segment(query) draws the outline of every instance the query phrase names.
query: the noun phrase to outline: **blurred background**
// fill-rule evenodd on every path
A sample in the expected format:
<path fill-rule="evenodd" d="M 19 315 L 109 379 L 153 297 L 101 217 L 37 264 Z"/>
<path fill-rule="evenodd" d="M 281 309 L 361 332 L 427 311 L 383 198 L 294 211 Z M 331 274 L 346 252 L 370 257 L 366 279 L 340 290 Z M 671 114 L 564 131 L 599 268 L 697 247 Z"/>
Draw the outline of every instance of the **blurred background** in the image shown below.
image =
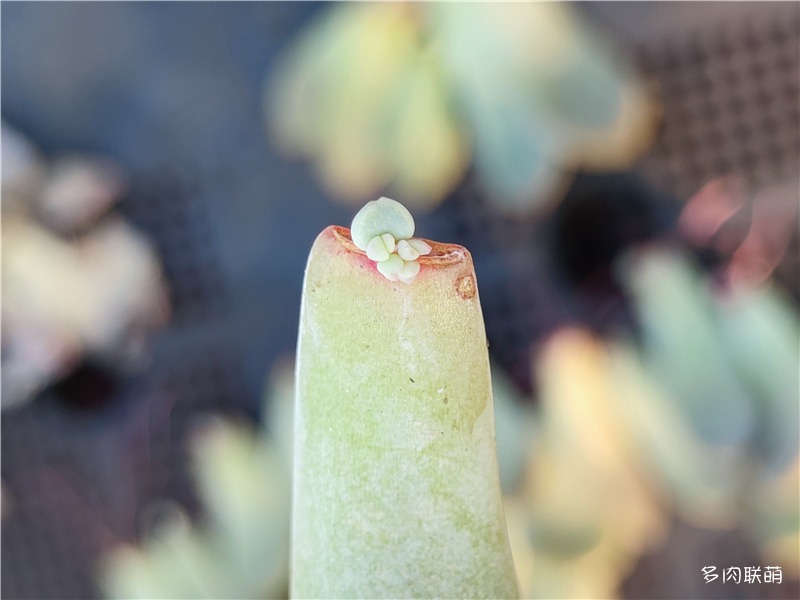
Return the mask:
<path fill-rule="evenodd" d="M 798 307 L 800 288 L 798 217 L 800 4 L 779 2 L 506 4 L 228 3 L 3 3 L 2 16 L 2 594 L 3 598 L 281 598 L 287 594 L 292 367 L 304 263 L 314 236 L 329 224 L 347 225 L 363 202 L 385 194 L 404 202 L 416 215 L 418 236 L 467 245 L 474 257 L 492 359 L 499 455 L 511 542 L 524 594 L 534 598 L 795 598 L 800 596 L 800 513 Z"/>

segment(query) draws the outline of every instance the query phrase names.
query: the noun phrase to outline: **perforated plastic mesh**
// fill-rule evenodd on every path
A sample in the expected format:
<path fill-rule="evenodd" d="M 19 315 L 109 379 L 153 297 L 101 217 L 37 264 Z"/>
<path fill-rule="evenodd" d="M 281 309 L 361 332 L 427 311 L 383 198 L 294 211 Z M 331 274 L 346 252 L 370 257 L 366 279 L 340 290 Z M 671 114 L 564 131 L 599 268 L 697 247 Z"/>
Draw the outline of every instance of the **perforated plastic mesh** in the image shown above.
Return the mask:
<path fill-rule="evenodd" d="M 223 275 L 216 254 L 217 250 L 207 218 L 201 190 L 197 182 L 189 179 L 178 171 L 166 169 L 138 180 L 132 195 L 121 203 L 120 209 L 138 229 L 155 242 L 168 284 L 173 324 L 180 325 L 202 323 L 221 316 L 228 305 Z"/>
<path fill-rule="evenodd" d="M 800 111 L 798 85 L 800 70 L 800 10 L 782 10 L 774 18 L 739 23 L 737 28 L 728 27 L 683 39 L 670 40 L 643 47 L 640 54 L 643 69 L 652 77 L 663 100 L 663 126 L 645 171 L 660 184 L 682 196 L 692 193 L 713 177 L 734 172 L 744 175 L 756 186 L 784 179 L 796 179 L 800 157 Z"/>

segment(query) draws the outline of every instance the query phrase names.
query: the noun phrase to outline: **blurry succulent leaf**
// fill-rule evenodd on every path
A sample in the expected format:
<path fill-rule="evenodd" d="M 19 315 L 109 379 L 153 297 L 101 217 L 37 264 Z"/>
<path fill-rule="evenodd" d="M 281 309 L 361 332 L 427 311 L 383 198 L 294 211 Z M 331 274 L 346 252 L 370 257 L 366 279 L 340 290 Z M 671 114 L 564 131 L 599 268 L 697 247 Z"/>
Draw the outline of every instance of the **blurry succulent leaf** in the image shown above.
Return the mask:
<path fill-rule="evenodd" d="M 655 137 L 658 120 L 657 102 L 645 87 L 629 64 L 611 50 L 596 33 L 573 13 L 571 43 L 559 57 L 550 60 L 547 83 L 541 86 L 551 117 L 569 140 L 563 161 L 566 166 L 591 170 L 617 170 L 626 168 L 649 147 Z"/>
<path fill-rule="evenodd" d="M 514 102 L 497 101 L 473 111 L 476 168 L 482 184 L 496 203 L 506 210 L 530 209 L 550 197 L 566 175 L 558 167 L 557 153 L 553 147 L 557 137 L 528 111 Z"/>
<path fill-rule="evenodd" d="M 470 4 L 431 4 L 439 47 L 461 107 L 472 129 L 475 166 L 492 200 L 507 209 L 532 208 L 554 195 L 569 170 L 577 167 L 620 168 L 634 158 L 649 141 L 653 129 L 645 95 L 630 93 L 632 79 L 578 20 L 569 7 L 559 3 L 482 3 Z"/>
<path fill-rule="evenodd" d="M 329 106 L 319 162 L 323 175 L 334 190 L 339 190 L 341 198 L 361 200 L 378 192 L 379 188 L 387 184 L 394 173 L 394 166 L 391 161 L 391 142 L 386 133 L 393 116 L 391 112 L 400 81 L 405 78 L 416 55 L 416 31 L 400 4 L 363 4 L 357 23 L 357 28 L 349 34 L 357 42 L 350 57 L 343 59 L 348 68 L 334 88 L 329 91 Z"/>
<path fill-rule="evenodd" d="M 619 114 L 621 106 L 621 91 L 622 83 L 608 58 L 583 46 L 572 56 L 563 59 L 559 69 L 552 73 L 542 88 L 551 110 L 560 116 L 563 120 L 576 126 L 597 129 L 608 127 L 615 121 Z"/>
<path fill-rule="evenodd" d="M 4 344 L 13 344 L 14 352 L 4 356 L 3 401 L 21 402 L 58 376 L 65 374 L 86 351 L 105 358 L 131 362 L 137 358 L 137 347 L 130 345 L 135 333 L 161 323 L 167 314 L 166 296 L 156 255 L 149 243 L 120 219 L 109 219 L 76 240 L 67 240 L 21 215 L 4 215 L 2 227 L 3 243 L 2 263 Z"/>
<path fill-rule="evenodd" d="M 522 404 L 519 391 L 515 388 L 513 383 L 496 365 L 492 365 L 491 377 L 494 402 L 496 437 L 499 468 L 502 489 L 508 493 L 517 487 L 525 469 L 526 462 L 534 431 L 533 417 Z"/>
<path fill-rule="evenodd" d="M 651 496 L 641 470 L 635 436 L 626 428 L 604 346 L 586 332 L 578 329 L 564 329 L 555 333 L 537 355 L 535 365 L 539 382 L 541 412 L 537 421 L 537 432 L 527 471 L 525 498 L 528 504 L 530 541 L 535 550 L 533 593 L 550 597 L 600 597 L 612 594 L 642 548 L 660 535 L 663 529 L 660 508 Z"/>
<path fill-rule="evenodd" d="M 585 511 L 615 524 L 612 535 L 634 539 L 655 522 L 653 508 L 637 469 L 636 440 L 620 416 L 620 408 L 605 348 L 586 332 L 579 329 L 563 329 L 554 334 L 539 355 L 536 366 L 541 392 L 542 414 L 540 435 L 545 451 L 563 464 L 553 474 L 554 480 L 573 479 L 569 485 L 573 496 L 571 502 L 585 505 Z M 594 494 L 593 490 L 603 490 L 603 494 Z"/>
<path fill-rule="evenodd" d="M 361 202 L 364 197 L 372 195 L 387 183 L 392 173 L 385 131 L 388 117 L 386 113 L 397 87 L 397 81 L 409 70 L 416 46 L 416 31 L 401 4 L 354 4 L 338 6 L 326 13 L 319 24 L 300 40 L 295 49 L 296 54 L 282 71 L 275 85 L 278 90 L 273 116 L 273 124 L 287 147 L 315 157 L 319 174 L 332 191 L 344 200 Z"/>
<path fill-rule="evenodd" d="M 201 496 L 209 518 L 207 526 L 192 529 L 187 521 L 170 523 L 158 529 L 140 549 L 126 547 L 115 551 L 103 567 L 101 584 L 107 596 L 113 598 L 258 598 L 282 595 L 286 585 L 288 569 L 288 481 L 285 463 L 269 442 L 240 426 L 217 422 L 206 428 L 196 439 L 194 449 L 196 474 Z"/>
<path fill-rule="evenodd" d="M 537 95 L 541 82 L 531 82 L 530 77 L 539 78 L 537 69 L 526 70 L 521 66 L 528 60 L 529 40 L 533 39 L 519 30 L 520 23 L 530 22 L 532 9 L 522 4 L 445 4 L 432 6 L 438 28 L 436 45 L 457 93 L 459 105 L 471 126 L 475 166 L 482 183 L 494 200 L 507 209 L 529 208 L 550 193 L 561 176 L 557 168 L 560 146 L 559 131 L 551 129 L 541 112 L 541 98 Z"/>
<path fill-rule="evenodd" d="M 800 513 L 797 509 L 800 492 L 800 459 L 796 459 L 793 464 L 789 465 L 778 477 L 761 487 L 757 505 L 758 528 L 758 537 L 763 540 L 800 532 Z"/>
<path fill-rule="evenodd" d="M 800 357 L 798 350 L 798 332 L 800 328 L 796 314 L 774 286 L 754 290 L 734 289 L 725 297 L 720 298 L 718 316 L 722 347 L 754 396 L 754 407 L 759 425 L 754 443 L 757 456 L 775 472 L 782 470 L 797 459 L 800 440 L 800 381 L 797 376 Z"/>
<path fill-rule="evenodd" d="M 529 534 L 530 514 L 522 494 L 509 494 L 505 493 L 503 499 L 510 545 L 520 586 L 521 598 L 532 598 L 533 577 L 535 568 L 535 552 Z"/>
<path fill-rule="evenodd" d="M 614 57 L 592 30 L 578 18 L 572 8 L 564 3 L 480 3 L 467 8 L 462 4 L 434 4 L 440 14 L 441 42 L 446 63 L 463 103 L 468 106 L 482 90 L 502 90 L 501 111 L 511 98 L 523 103 L 540 134 L 537 142 L 542 163 L 551 165 L 551 177 L 539 184 L 540 192 L 521 199 L 531 207 L 554 189 L 552 176 L 561 168 L 620 169 L 631 163 L 650 143 L 655 131 L 654 102 L 643 90 L 633 73 L 619 57 Z M 471 121 L 480 120 L 480 109 L 470 113 Z"/>
<path fill-rule="evenodd" d="M 346 51 L 345 45 L 349 40 L 350 13 L 345 11 L 326 11 L 297 40 L 279 63 L 266 91 L 267 113 L 270 127 L 284 151 L 292 155 L 312 154 L 320 142 L 320 133 L 324 127 L 322 105 L 328 89 L 335 85 L 342 58 Z"/>
<path fill-rule="evenodd" d="M 788 571 L 787 576 L 796 578 L 800 573 L 800 513 L 798 509 L 800 502 L 800 458 L 796 460 L 778 476 L 756 488 L 756 497 L 753 503 L 754 513 L 745 521 L 745 525 L 759 543 L 767 564 L 785 565 Z"/>
<path fill-rule="evenodd" d="M 471 142 L 475 167 L 492 200 L 509 209 L 530 208 L 553 196 L 566 171 L 580 164 L 620 166 L 641 150 L 641 121 L 627 117 L 644 113 L 640 110 L 624 110 L 631 97 L 624 89 L 629 78 L 577 20 L 569 7 L 559 3 L 380 3 L 335 5 L 295 43 L 276 76 L 269 121 L 287 151 L 310 157 L 327 188 L 343 200 L 359 202 L 391 183 L 399 193 L 420 204 L 440 201 L 463 175 L 468 159 L 464 139 Z"/>
<path fill-rule="evenodd" d="M 289 511 L 288 475 L 283 461 L 272 446 L 246 429 L 220 422 L 204 430 L 195 442 L 196 478 L 205 506 L 210 515 L 213 538 L 223 556 L 227 556 L 233 570 L 243 589 L 258 590 L 267 583 L 273 583 L 282 572 L 288 539 L 286 517 Z"/>
<path fill-rule="evenodd" d="M 294 410 L 295 392 L 295 363 L 293 355 L 286 355 L 277 360 L 269 373 L 265 391 L 264 406 L 265 421 L 269 424 L 268 432 L 275 441 L 277 449 L 283 458 L 288 473 L 291 469 L 293 452 Z"/>
<path fill-rule="evenodd" d="M 76 155 L 63 158 L 53 163 L 47 182 L 37 203 L 39 212 L 48 225 L 62 232 L 88 228 L 124 194 L 127 186 L 126 175 L 123 169 L 114 162 L 104 158 Z"/>
<path fill-rule="evenodd" d="M 739 456 L 721 448 L 705 444 L 687 421 L 680 407 L 648 374 L 637 351 L 629 344 L 617 344 L 610 347 L 611 368 L 621 407 L 620 413 L 628 430 L 635 436 L 639 450 L 637 456 L 641 465 L 650 475 L 650 480 L 687 520 L 704 527 L 731 527 L 736 514 L 740 464 Z"/>
<path fill-rule="evenodd" d="M 226 593 L 224 582 L 230 577 L 225 573 L 225 562 L 218 559 L 207 542 L 190 529 L 180 524 L 164 526 L 148 541 L 145 551 L 127 546 L 112 553 L 103 566 L 101 582 L 105 596 L 110 599 L 153 598 L 173 598 L 178 599 L 231 597 L 231 593 Z"/>
<path fill-rule="evenodd" d="M 74 244 L 27 220 L 16 219 L 4 224 L 3 282 L 6 295 L 4 312 L 23 323 L 34 323 L 60 331 L 66 330 L 79 337 L 91 350 L 103 350 L 116 343 L 120 333 L 130 321 L 157 319 L 161 289 L 160 270 L 153 250 L 147 242 L 120 219 L 112 219 L 98 227 Z"/>
<path fill-rule="evenodd" d="M 641 85 L 631 78 L 621 90 L 619 114 L 613 123 L 602 129 L 579 128 L 571 127 L 569 152 L 566 161 L 570 164 L 589 170 L 603 171 L 624 169 L 630 166 L 651 144 L 656 135 L 658 122 L 658 112 L 656 103 Z"/>
<path fill-rule="evenodd" d="M 743 449 L 753 435 L 755 424 L 751 400 L 726 358 L 722 340 L 716 330 L 712 301 L 706 284 L 680 255 L 661 250 L 647 250 L 623 264 L 623 277 L 634 298 L 636 309 L 643 334 L 643 357 L 648 371 L 675 401 L 696 432 L 708 443 Z"/>
<path fill-rule="evenodd" d="M 391 149 L 394 178 L 392 187 L 410 204 L 422 207 L 449 194 L 462 177 L 468 162 L 466 143 L 453 114 L 441 77 L 435 64 L 427 57 L 423 57 L 416 66 L 408 71 L 396 95 L 389 145 Z"/>
<path fill-rule="evenodd" d="M 619 595 L 620 572 L 626 571 L 633 557 L 627 558 L 611 544 L 598 543 L 599 529 L 590 527 L 583 530 L 578 523 L 565 523 L 563 540 L 559 532 L 561 528 L 550 529 L 551 544 L 545 542 L 541 522 L 525 504 L 525 499 L 519 494 L 503 497 L 509 536 L 520 586 L 522 598 L 611 598 Z M 552 543 L 553 551 L 545 551 Z M 564 544 L 572 544 L 568 548 Z"/>
<path fill-rule="evenodd" d="M 501 207 L 512 211 L 531 208 L 550 196 L 566 176 L 559 168 L 562 141 L 557 130 L 553 130 L 533 109 L 527 99 L 509 86 L 505 81 L 493 81 L 488 74 L 484 83 L 478 83 L 465 101 L 465 112 L 469 117 L 473 128 L 472 135 L 475 166 L 481 183 L 495 203 Z M 486 64 L 486 70 L 491 71 L 494 66 Z"/>
<path fill-rule="evenodd" d="M 528 533 L 535 548 L 544 553 L 562 559 L 568 559 L 586 553 L 599 543 L 602 534 L 600 529 L 597 525 L 589 524 L 582 526 L 574 521 L 550 521 L 546 516 L 542 518 L 534 514 L 528 529 Z"/>
<path fill-rule="evenodd" d="M 479 90 L 478 84 L 490 79 L 518 85 L 523 89 L 542 79 L 561 61 L 563 56 L 571 54 L 579 41 L 575 35 L 571 10 L 560 3 L 487 3 L 433 3 L 425 5 L 428 17 L 437 36 L 437 44 L 442 52 L 444 63 L 456 86 L 462 87 L 464 92 Z"/>

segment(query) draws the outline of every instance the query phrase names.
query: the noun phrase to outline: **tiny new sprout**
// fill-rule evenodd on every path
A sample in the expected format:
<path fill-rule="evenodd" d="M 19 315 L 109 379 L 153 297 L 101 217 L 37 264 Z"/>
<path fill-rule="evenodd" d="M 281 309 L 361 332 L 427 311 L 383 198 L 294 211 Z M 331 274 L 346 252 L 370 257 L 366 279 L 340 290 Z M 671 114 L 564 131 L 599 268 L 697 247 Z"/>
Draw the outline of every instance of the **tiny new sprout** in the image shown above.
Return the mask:
<path fill-rule="evenodd" d="M 386 279 L 410 284 L 420 271 L 419 256 L 430 254 L 431 246 L 421 239 L 412 238 L 415 228 L 413 217 L 403 205 L 394 200 L 383 197 L 375 201 L 368 202 L 355 216 L 351 225 L 351 236 L 354 243 L 358 248 L 366 252 L 368 258 L 377 263 L 377 269 Z"/>

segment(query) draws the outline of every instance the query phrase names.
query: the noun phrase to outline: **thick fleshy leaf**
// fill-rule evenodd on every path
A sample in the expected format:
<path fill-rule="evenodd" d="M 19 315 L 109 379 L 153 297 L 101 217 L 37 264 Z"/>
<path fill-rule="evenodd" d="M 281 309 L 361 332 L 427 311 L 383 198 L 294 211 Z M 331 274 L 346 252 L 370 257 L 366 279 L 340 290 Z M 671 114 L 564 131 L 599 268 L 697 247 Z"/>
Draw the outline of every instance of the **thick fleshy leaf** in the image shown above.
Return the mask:
<path fill-rule="evenodd" d="M 377 200 L 370 201 L 363 206 L 354 217 L 351 226 L 351 232 L 353 243 L 359 248 L 365 251 L 374 238 L 378 238 L 382 244 L 387 240 L 382 240 L 383 235 L 389 233 L 393 239 L 390 241 L 410 239 L 413 235 L 415 230 L 415 223 L 412 215 L 404 205 L 390 198 L 382 197 Z"/>
<path fill-rule="evenodd" d="M 240 427 L 219 421 L 206 428 L 194 443 L 196 478 L 208 519 L 204 526 L 192 527 L 187 517 L 178 511 L 151 535 L 140 548 L 122 547 L 115 550 L 103 563 L 100 583 L 107 598 L 251 598 L 274 597 L 285 589 L 288 567 L 288 476 L 284 457 L 267 440 Z"/>
<path fill-rule="evenodd" d="M 496 458 L 494 422 L 485 335 L 471 258 L 465 248 L 435 243 L 437 251 L 411 286 L 389 283 L 364 265 L 369 260 L 353 248 L 346 229 L 331 227 L 320 233 L 312 248 L 305 276 L 298 346 L 292 544 L 292 594 L 297 597 L 518 597 L 518 588 L 506 532 Z"/>
<path fill-rule="evenodd" d="M 535 553 L 534 572 L 528 575 L 532 586 L 524 591 L 534 597 L 608 597 L 616 595 L 621 579 L 644 547 L 659 537 L 664 525 L 660 507 L 653 499 L 638 456 L 634 432 L 627 428 L 605 347 L 587 332 L 579 329 L 564 329 L 555 333 L 535 358 L 540 404 L 535 440 L 527 471 L 525 497 L 529 513 L 527 528 Z"/>
<path fill-rule="evenodd" d="M 453 107 L 441 70 L 433 61 L 433 56 L 429 53 L 421 55 L 415 67 L 409 71 L 399 85 L 393 108 L 387 141 L 392 153 L 393 177 L 392 188 L 412 205 L 419 207 L 429 207 L 451 192 L 463 175 L 468 163 L 468 151 L 465 133 L 453 114 Z"/>
<path fill-rule="evenodd" d="M 752 449 L 761 461 L 775 472 L 785 469 L 797 458 L 800 439 L 800 381 L 798 377 L 799 354 L 797 333 L 800 329 L 797 316 L 779 290 L 772 286 L 756 290 L 736 289 L 718 300 L 718 322 L 721 346 L 754 396 L 754 408 L 759 425 Z"/>
<path fill-rule="evenodd" d="M 644 147 L 653 121 L 648 98 L 630 83 L 634 80 L 565 5 L 558 3 L 491 3 L 345 4 L 334 7 L 298 41 L 277 77 L 271 121 L 288 150 L 314 158 L 316 170 L 328 189 L 345 200 L 359 202 L 389 185 L 412 204 L 429 207 L 447 195 L 461 178 L 471 159 L 490 199 L 505 209 L 529 209 L 554 196 L 572 170 L 579 166 L 602 168 L 625 166 Z"/>
<path fill-rule="evenodd" d="M 385 111 L 389 105 L 398 80 L 407 71 L 415 46 L 416 32 L 406 13 L 398 5 L 382 4 L 340 5 L 324 14 L 319 22 L 297 43 L 276 80 L 271 124 L 286 147 L 315 157 L 318 173 L 331 190 L 344 199 L 361 201 L 385 185 L 390 175 L 389 151 L 382 134 Z"/>
<path fill-rule="evenodd" d="M 726 357 L 723 345 L 715 326 L 714 304 L 706 284 L 682 256 L 662 249 L 641 253 L 624 265 L 623 272 L 626 284 L 633 295 L 643 335 L 643 356 L 648 371 L 676 402 L 697 433 L 707 442 L 744 451 L 755 431 L 755 416 L 750 396 Z"/>
<path fill-rule="evenodd" d="M 737 495 L 741 465 L 741 455 L 730 453 L 727 448 L 709 445 L 699 438 L 679 403 L 672 397 L 648 374 L 639 353 L 631 343 L 623 342 L 609 347 L 610 369 L 617 392 L 618 406 L 622 424 L 634 439 L 638 463 L 664 499 L 684 518 L 702 527 L 730 527 L 735 523 L 738 507 Z"/>

